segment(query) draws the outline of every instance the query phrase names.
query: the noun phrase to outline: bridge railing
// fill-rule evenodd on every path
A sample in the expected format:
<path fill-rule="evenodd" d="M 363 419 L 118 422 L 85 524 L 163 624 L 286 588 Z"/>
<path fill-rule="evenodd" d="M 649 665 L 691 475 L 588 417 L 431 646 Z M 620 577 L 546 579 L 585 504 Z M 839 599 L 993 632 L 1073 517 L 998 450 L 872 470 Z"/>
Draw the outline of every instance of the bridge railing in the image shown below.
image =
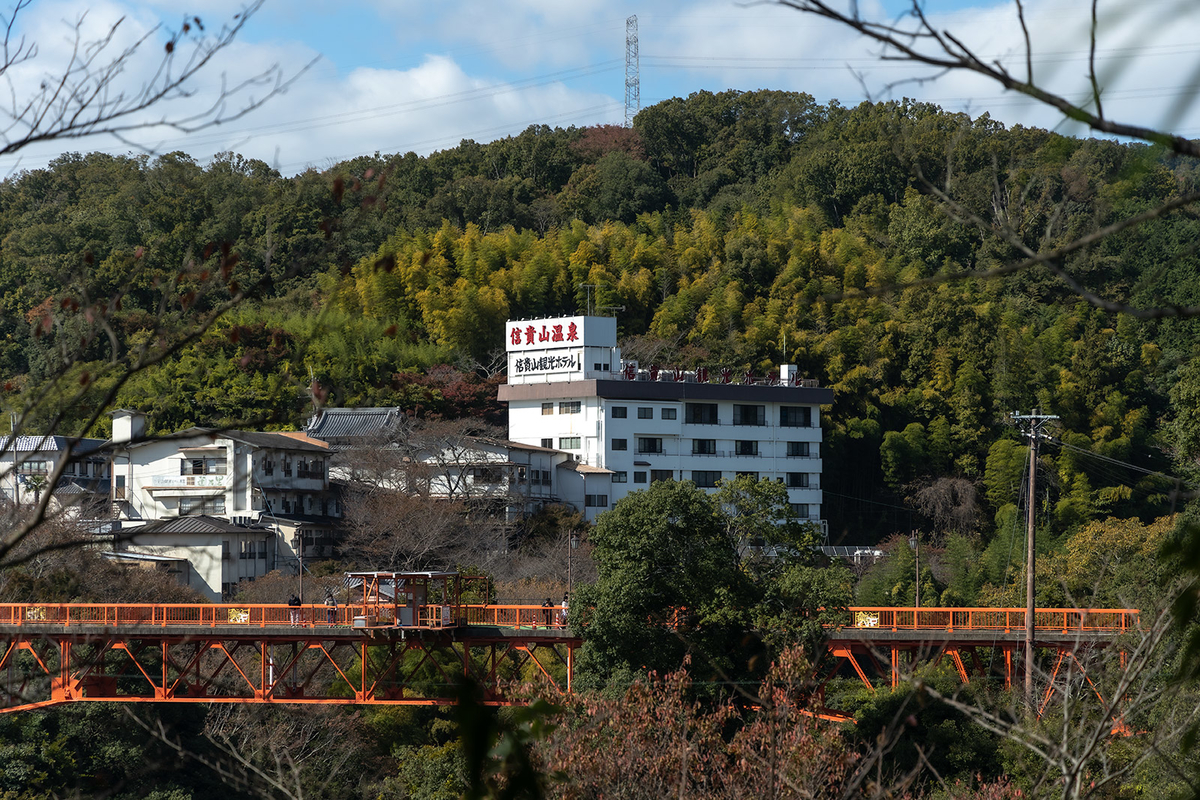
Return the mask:
<path fill-rule="evenodd" d="M 332 615 L 323 604 L 307 604 L 298 609 L 284 604 L 0 604 L 0 625 L 58 624 L 66 627 L 92 625 L 111 627 L 151 626 L 166 627 L 202 627 L 235 626 L 258 627 L 301 625 L 305 627 L 388 626 L 395 624 L 390 606 L 341 605 Z M 1021 631 L 1026 623 L 1024 608 L 910 608 L 857 606 L 848 608 L 835 627 L 862 629 L 970 631 Z M 559 606 L 517 605 L 472 605 L 450 606 L 430 604 L 419 607 L 414 627 L 445 628 L 462 624 L 517 629 L 566 629 L 567 621 Z M 1132 609 L 1070 609 L 1035 609 L 1035 629 L 1044 632 L 1118 632 L 1139 628 L 1139 611 Z"/>
<path fill-rule="evenodd" d="M 75 604 L 30 603 L 26 604 L 0 604 L 0 625 L 61 625 L 65 627 L 100 626 L 115 628 L 139 626 L 182 627 L 189 628 L 227 626 L 263 627 L 301 625 L 305 627 L 390 626 L 395 623 L 391 606 L 340 605 L 332 614 L 324 604 L 307 604 L 298 608 L 283 604 Z M 529 629 L 566 628 L 561 608 L 530 605 L 476 605 L 450 606 L 427 604 L 419 607 L 414 628 L 445 628 L 463 624 Z"/>
<path fill-rule="evenodd" d="M 566 617 L 559 606 L 548 607 L 535 605 L 470 605 L 462 607 L 466 614 L 465 618 L 468 625 L 482 625 L 509 628 L 533 629 L 540 628 L 566 628 Z"/>
<path fill-rule="evenodd" d="M 846 610 L 845 621 L 839 626 L 846 628 L 872 628 L 896 630 L 993 631 L 1011 632 L 1025 630 L 1026 609 L 1020 608 L 918 608 L 876 607 L 851 607 Z M 1093 632 L 1122 632 L 1140 626 L 1139 612 L 1135 609 L 1112 609 L 1040 608 L 1034 610 L 1034 626 L 1036 631 L 1069 633 L 1078 631 Z"/>

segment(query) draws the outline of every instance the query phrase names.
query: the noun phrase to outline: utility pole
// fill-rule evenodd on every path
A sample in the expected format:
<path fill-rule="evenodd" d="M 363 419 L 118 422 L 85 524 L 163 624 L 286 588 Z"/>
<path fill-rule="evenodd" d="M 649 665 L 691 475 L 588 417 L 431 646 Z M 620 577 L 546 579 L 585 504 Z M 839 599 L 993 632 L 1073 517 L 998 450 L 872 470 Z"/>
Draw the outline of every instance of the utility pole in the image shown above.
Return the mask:
<path fill-rule="evenodd" d="M 1039 414 L 1039 409 L 1034 408 L 1030 414 L 1024 416 L 1015 411 L 1011 417 L 1020 424 L 1028 423 L 1025 433 L 1029 441 L 1029 470 L 1026 526 L 1027 530 L 1026 579 L 1025 650 L 1025 699 L 1028 710 L 1034 708 L 1033 677 L 1034 606 L 1035 588 L 1034 584 L 1035 566 L 1035 527 L 1036 471 L 1039 439 L 1043 436 L 1042 430 L 1048 421 L 1057 420 L 1059 416 Z"/>

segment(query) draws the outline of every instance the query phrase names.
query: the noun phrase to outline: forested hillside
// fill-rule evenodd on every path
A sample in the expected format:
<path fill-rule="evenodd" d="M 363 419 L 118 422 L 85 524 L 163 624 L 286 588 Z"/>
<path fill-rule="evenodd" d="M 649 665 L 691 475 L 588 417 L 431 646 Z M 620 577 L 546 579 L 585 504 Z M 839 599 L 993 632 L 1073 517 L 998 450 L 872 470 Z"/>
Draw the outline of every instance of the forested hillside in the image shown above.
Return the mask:
<path fill-rule="evenodd" d="M 486 145 L 469 141 L 430 156 L 378 155 L 285 179 L 267 165 L 229 154 L 204 168 L 178 152 L 158 158 L 66 154 L 47 169 L 18 174 L 0 186 L 0 402 L 15 408 L 81 348 L 80 384 L 167 309 L 215 307 L 224 297 L 187 288 L 219 268 L 232 272 L 232 287 L 253 287 L 250 297 L 167 361 L 120 386 L 117 404 L 149 410 L 157 430 L 236 421 L 278 428 L 300 425 L 315 397 L 331 404 L 397 404 L 429 416 L 501 418 L 492 379 L 505 319 L 582 310 L 589 283 L 597 306 L 625 306 L 618 319 L 627 355 L 671 365 L 726 365 L 763 372 L 789 361 L 836 391 L 826 418 L 824 509 L 834 541 L 864 542 L 917 527 L 949 534 L 993 530 L 992 519 L 1016 500 L 1023 455 L 1006 413 L 1036 407 L 1061 416 L 1061 445 L 1045 449 L 1055 474 L 1039 503 L 1046 526 L 1063 535 L 1100 516 L 1153 518 L 1169 510 L 1170 481 L 1126 469 L 1114 460 L 1193 478 L 1200 441 L 1200 367 L 1193 362 L 1196 321 L 1111 314 L 1095 308 L 1041 266 L 1000 277 L 913 282 L 1000 267 L 1018 257 L 1014 248 L 950 217 L 928 193 L 931 185 L 951 193 L 963 214 L 1012 228 L 1033 250 L 1048 248 L 1197 188 L 1196 170 L 1145 146 L 1075 139 L 908 103 L 821 106 L 802 93 L 701 93 L 643 109 L 632 128 L 536 128 Z M 1101 297 L 1156 309 L 1200 302 L 1194 214 L 1160 217 L 1073 253 L 1064 264 L 1070 275 Z M 78 341 L 78 316 L 118 293 L 106 313 L 114 335 Z M 48 423 L 58 409 L 42 402 L 41 420 Z"/>

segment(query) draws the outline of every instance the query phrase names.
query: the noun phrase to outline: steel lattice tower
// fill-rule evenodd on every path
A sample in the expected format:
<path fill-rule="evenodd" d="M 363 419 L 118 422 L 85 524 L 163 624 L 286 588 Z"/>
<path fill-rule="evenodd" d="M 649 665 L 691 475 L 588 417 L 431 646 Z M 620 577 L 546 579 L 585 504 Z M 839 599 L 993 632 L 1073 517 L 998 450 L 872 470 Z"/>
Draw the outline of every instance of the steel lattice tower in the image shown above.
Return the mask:
<path fill-rule="evenodd" d="M 625 114 L 624 127 L 631 128 L 634 117 L 640 109 L 640 89 L 637 15 L 631 15 L 626 22 L 626 50 L 625 73 Z"/>

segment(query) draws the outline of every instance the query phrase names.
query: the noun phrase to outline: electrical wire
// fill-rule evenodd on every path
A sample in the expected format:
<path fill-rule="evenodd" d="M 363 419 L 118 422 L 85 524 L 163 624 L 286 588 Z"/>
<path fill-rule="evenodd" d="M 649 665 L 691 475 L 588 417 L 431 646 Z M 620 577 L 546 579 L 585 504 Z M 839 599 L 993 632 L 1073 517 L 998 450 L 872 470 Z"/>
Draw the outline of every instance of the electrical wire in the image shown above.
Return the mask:
<path fill-rule="evenodd" d="M 620 110 L 624 105 L 614 100 L 607 103 L 566 112 L 550 117 L 543 116 L 536 119 L 504 124 L 420 141 L 412 141 L 396 146 L 376 148 L 369 152 L 361 151 L 348 155 L 325 156 L 325 158 L 338 162 L 364 156 L 369 156 L 376 152 L 391 152 L 395 153 L 406 152 L 431 145 L 437 150 L 437 145 L 454 145 L 466 138 L 526 128 L 530 125 L 556 121 L 570 118 L 591 116 L 607 109 Z M 290 168 L 311 164 L 311 161 L 296 161 L 280 165 L 278 169 Z"/>
<path fill-rule="evenodd" d="M 280 135 L 303 132 L 400 114 L 417 112 L 467 102 L 482 100 L 612 71 L 623 67 L 623 59 L 612 59 L 579 67 L 567 69 L 501 84 L 495 84 L 441 95 L 334 114 L 323 114 L 310 117 L 239 128 L 218 128 L 208 133 L 162 140 L 153 147 L 160 151 L 175 149 L 180 146 L 197 147 L 216 145 L 242 137 L 242 143 L 267 134 Z M 129 151 L 128 145 L 117 145 L 107 148 L 95 148 L 96 152 L 116 153 Z"/>

